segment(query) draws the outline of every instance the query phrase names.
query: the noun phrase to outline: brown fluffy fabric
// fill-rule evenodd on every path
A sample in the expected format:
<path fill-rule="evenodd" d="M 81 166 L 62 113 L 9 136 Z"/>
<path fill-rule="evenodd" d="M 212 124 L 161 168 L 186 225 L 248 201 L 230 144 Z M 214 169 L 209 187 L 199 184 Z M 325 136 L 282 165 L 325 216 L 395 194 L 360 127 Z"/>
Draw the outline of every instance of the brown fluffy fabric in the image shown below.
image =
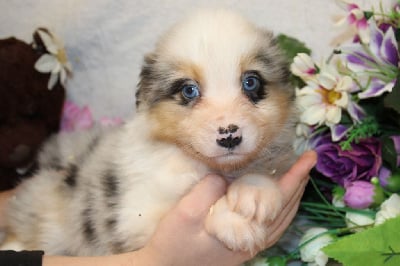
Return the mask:
<path fill-rule="evenodd" d="M 18 174 L 16 168 L 23 168 L 33 164 L 37 151 L 44 140 L 51 134 L 58 131 L 59 127 L 62 108 L 65 96 L 64 88 L 58 83 L 52 90 L 47 90 L 47 83 L 49 79 L 49 74 L 44 74 L 40 73 L 34 69 L 34 65 L 37 60 L 43 53 L 43 47 L 39 47 L 35 50 L 28 44 L 13 37 L 0 40 L 0 190 L 9 189 L 19 182 L 20 178 L 27 174 Z"/>

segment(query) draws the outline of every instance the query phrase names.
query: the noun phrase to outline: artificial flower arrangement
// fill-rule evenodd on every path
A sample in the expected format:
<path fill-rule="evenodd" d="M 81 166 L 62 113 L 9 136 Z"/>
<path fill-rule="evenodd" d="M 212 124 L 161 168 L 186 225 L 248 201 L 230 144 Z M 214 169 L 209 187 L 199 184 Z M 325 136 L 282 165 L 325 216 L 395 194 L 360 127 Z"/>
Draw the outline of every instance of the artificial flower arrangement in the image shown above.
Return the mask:
<path fill-rule="evenodd" d="M 300 121 L 297 127 L 296 149 L 300 153 L 308 149 L 314 149 L 318 155 L 318 161 L 311 175 L 310 186 L 303 198 L 298 216 L 306 220 L 307 225 L 301 235 L 297 248 L 288 254 L 258 258 L 252 265 L 285 265 L 292 261 L 299 261 L 303 264 L 314 265 L 325 265 L 332 262 L 347 265 L 400 265 L 400 80 L 399 57 L 400 23 L 400 0 L 396 1 L 386 10 L 381 2 L 378 7 L 366 12 L 357 5 L 343 0 L 338 2 L 348 14 L 338 22 L 354 29 L 354 39 L 336 48 L 328 58 L 320 63 L 315 62 L 311 57 L 308 49 L 292 39 L 283 43 L 289 52 L 304 51 L 295 55 L 291 66 L 300 112 Z"/>

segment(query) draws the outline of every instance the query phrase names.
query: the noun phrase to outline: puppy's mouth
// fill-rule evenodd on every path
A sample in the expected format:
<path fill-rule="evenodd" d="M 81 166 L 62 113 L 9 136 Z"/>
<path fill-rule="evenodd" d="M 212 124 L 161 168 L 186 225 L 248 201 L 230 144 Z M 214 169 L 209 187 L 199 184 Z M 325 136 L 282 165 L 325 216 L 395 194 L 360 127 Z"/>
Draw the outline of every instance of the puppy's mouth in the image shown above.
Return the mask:
<path fill-rule="evenodd" d="M 243 160 L 246 156 L 247 155 L 235 152 L 232 150 L 220 155 L 214 156 L 211 159 L 216 161 L 218 163 L 222 163 L 222 164 L 239 162 Z"/>
<path fill-rule="evenodd" d="M 213 168 L 220 172 L 223 176 L 230 176 L 234 172 L 241 169 L 242 168 L 247 166 L 251 161 L 250 154 L 244 153 L 240 153 L 232 151 L 230 151 L 223 154 L 217 155 L 218 156 L 209 157 L 209 161 L 211 168 Z"/>

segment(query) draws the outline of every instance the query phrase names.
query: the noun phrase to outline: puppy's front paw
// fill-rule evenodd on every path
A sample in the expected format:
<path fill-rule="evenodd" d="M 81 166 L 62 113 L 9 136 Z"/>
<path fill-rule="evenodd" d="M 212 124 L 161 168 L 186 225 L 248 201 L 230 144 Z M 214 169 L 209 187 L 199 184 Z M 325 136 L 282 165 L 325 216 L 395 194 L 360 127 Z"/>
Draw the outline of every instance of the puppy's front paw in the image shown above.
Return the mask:
<path fill-rule="evenodd" d="M 249 251 L 253 253 L 263 248 L 268 229 L 265 222 L 274 219 L 281 208 L 282 204 L 282 199 L 280 191 L 274 182 L 263 177 L 263 180 L 251 183 L 246 182 L 254 179 L 245 179 L 232 183 L 228 190 L 227 195 L 218 200 L 211 210 L 209 215 L 206 220 L 206 229 L 224 243 L 229 248 L 233 250 Z"/>
<path fill-rule="evenodd" d="M 259 223 L 263 223 L 267 220 L 273 220 L 281 209 L 282 205 L 282 198 L 281 193 L 275 182 L 264 177 L 263 180 L 259 180 L 256 184 L 249 184 L 244 180 L 232 183 L 227 192 L 227 198 L 230 211 L 231 210 L 250 220 L 254 220 Z"/>

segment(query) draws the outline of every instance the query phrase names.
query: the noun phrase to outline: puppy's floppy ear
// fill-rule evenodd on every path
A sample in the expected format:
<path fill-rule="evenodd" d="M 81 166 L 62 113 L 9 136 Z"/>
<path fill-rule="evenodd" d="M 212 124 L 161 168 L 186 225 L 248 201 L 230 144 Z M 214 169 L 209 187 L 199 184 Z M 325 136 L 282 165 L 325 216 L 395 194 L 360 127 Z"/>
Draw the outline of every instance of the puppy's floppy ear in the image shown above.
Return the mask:
<path fill-rule="evenodd" d="M 156 52 L 154 52 L 145 56 L 144 61 L 139 78 L 138 89 L 136 93 L 136 105 L 138 111 L 149 108 L 153 106 L 162 100 L 169 99 L 173 99 L 173 95 L 175 92 L 173 89 L 173 84 L 176 78 L 177 66 L 173 61 L 167 59 Z"/>
<path fill-rule="evenodd" d="M 139 79 L 138 88 L 136 92 L 136 108 L 139 109 L 144 105 L 148 105 L 150 98 L 152 98 L 150 94 L 151 93 L 151 89 L 154 85 L 155 81 L 157 77 L 156 64 L 157 60 L 156 59 L 157 57 L 155 53 L 152 53 L 145 56 L 143 65 L 140 74 Z"/>
<path fill-rule="evenodd" d="M 260 29 L 261 40 L 261 44 L 255 54 L 255 59 L 263 65 L 266 75 L 266 79 L 271 82 L 283 85 L 282 88 L 286 89 L 294 97 L 294 89 L 290 84 L 290 78 L 291 74 L 290 69 L 290 64 L 289 60 L 280 46 L 278 38 L 270 30 Z"/>

